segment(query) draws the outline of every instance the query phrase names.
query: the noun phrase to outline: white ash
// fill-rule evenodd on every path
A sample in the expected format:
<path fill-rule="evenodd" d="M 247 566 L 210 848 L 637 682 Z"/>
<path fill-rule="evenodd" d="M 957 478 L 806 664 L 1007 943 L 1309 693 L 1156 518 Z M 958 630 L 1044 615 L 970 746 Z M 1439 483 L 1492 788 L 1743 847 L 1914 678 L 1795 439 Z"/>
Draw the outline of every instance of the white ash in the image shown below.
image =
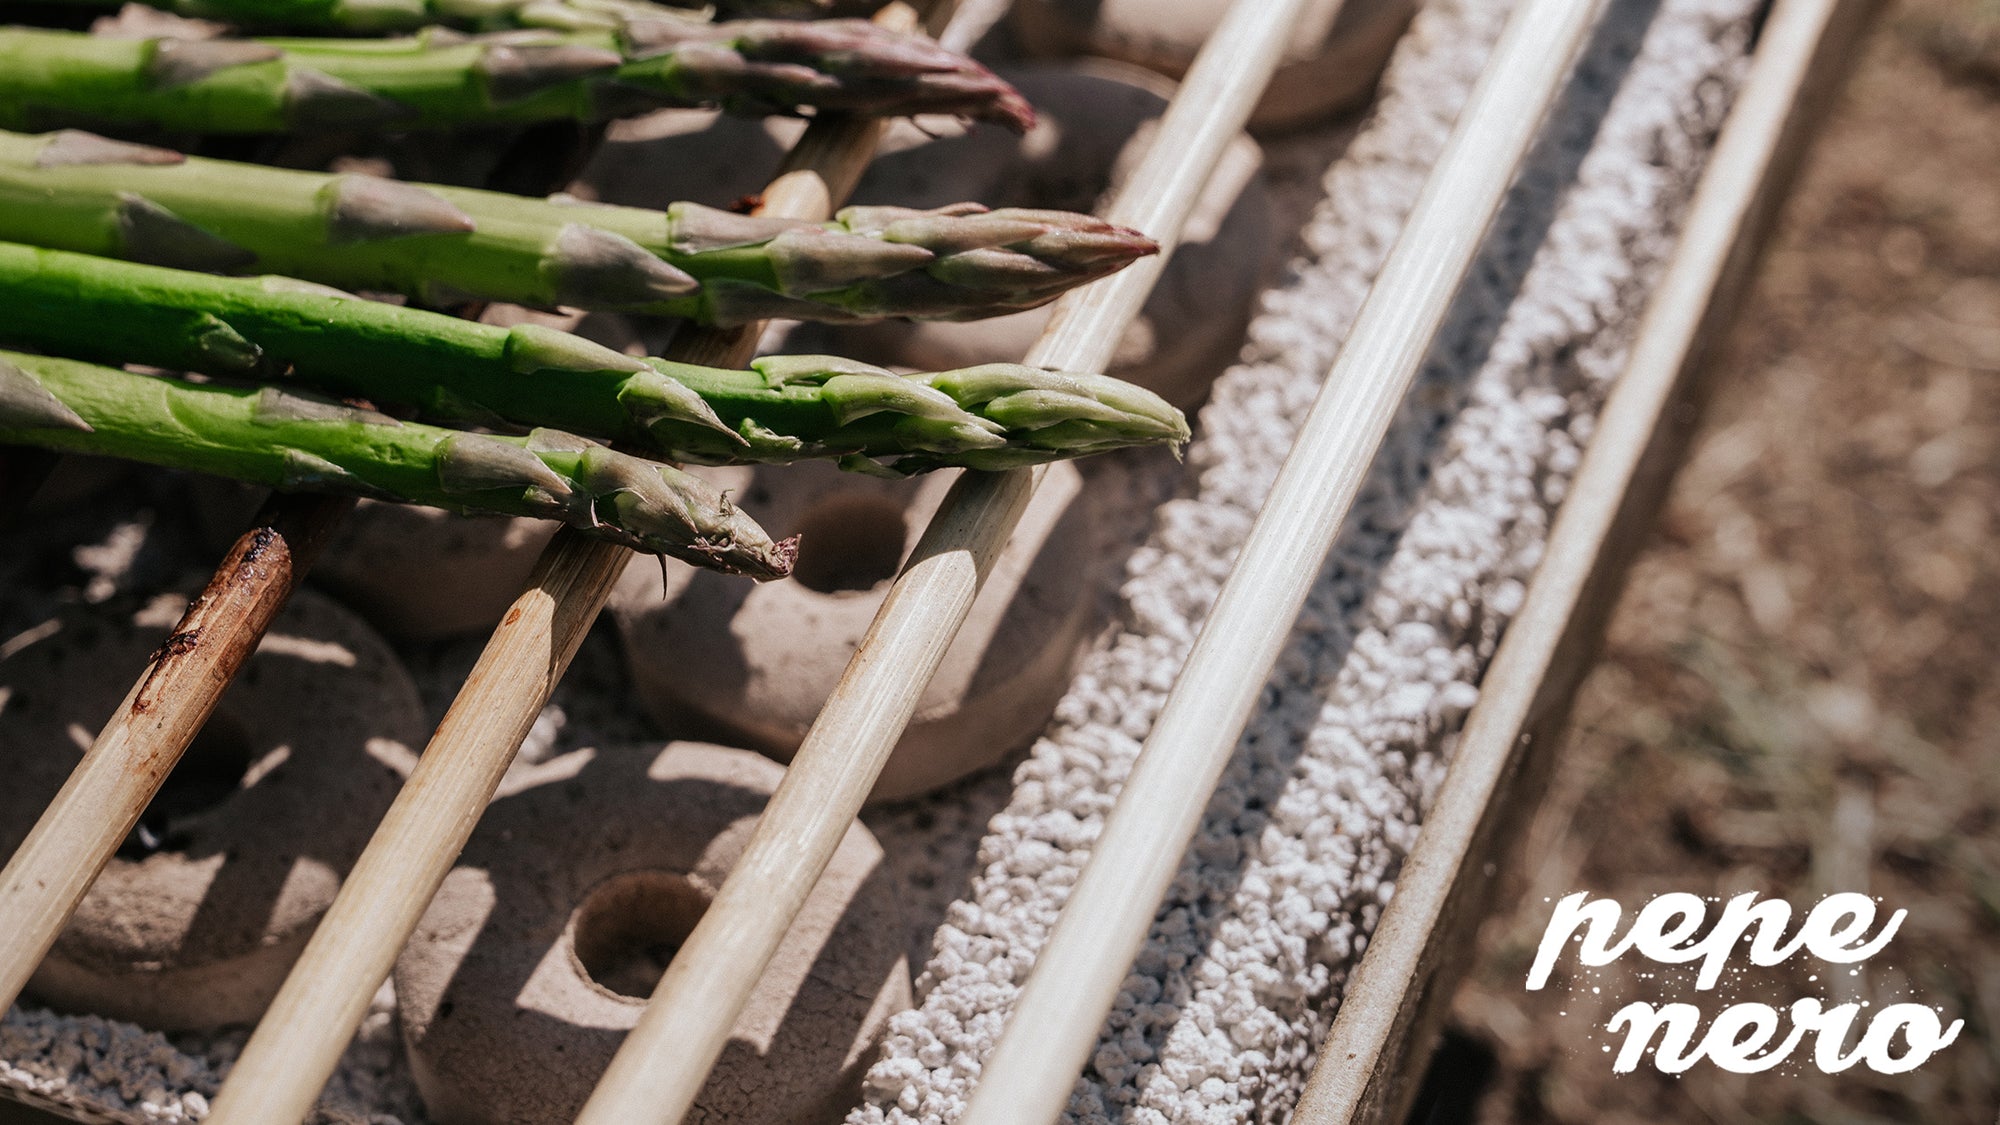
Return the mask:
<path fill-rule="evenodd" d="M 108 1125 L 173 1125 L 204 1120 L 223 1078 L 247 1038 L 248 1030 L 170 1036 L 94 1015 L 57 1013 L 18 1005 L 0 1023 L 0 1088 L 13 1097 L 77 1120 Z M 342 1066 L 305 1125 L 399 1125 L 420 1120 L 416 1095 L 403 1067 L 390 998 L 385 990 L 375 1001 Z"/>
<path fill-rule="evenodd" d="M 1343 980 L 1380 914 L 1504 623 L 1515 612 L 1596 410 L 1618 369 L 1707 147 L 1743 69 L 1753 0 L 1616 2 L 1529 173 L 1515 191 L 1444 339 L 1383 452 L 1235 756 L 1069 1104 L 1070 1122 L 1263 1122 L 1284 1120 L 1300 1091 Z M 1249 360 L 1220 380 L 1189 461 L 1197 479 L 1161 511 L 1148 542 L 1129 562 L 1118 631 L 1089 657 L 1049 732 L 1014 775 L 1012 801 L 990 821 L 971 884 L 950 908 L 919 982 L 920 1007 L 899 1016 L 852 1125 L 952 1121 L 958 1114 L 1135 755 L 1331 360 L 1487 53 L 1505 13 L 1483 0 L 1435 0 L 1401 47 L 1376 117 L 1326 178 L 1326 201 L 1306 229 L 1306 251 L 1251 327 Z M 925 833 L 902 813 L 874 823 L 890 855 L 920 849 Z"/>

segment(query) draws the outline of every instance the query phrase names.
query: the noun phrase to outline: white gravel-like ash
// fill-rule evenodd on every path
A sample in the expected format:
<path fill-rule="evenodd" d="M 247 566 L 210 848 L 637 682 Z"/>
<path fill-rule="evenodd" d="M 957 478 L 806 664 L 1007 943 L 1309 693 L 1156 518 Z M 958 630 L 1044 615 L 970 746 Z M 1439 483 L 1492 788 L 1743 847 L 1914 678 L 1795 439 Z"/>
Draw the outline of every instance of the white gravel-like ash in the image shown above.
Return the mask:
<path fill-rule="evenodd" d="M 1599 404 L 1620 367 L 1641 307 L 1745 59 L 1751 0 L 1616 2 L 1529 173 L 1517 187 L 1445 337 L 1383 452 L 1235 756 L 1068 1107 L 1071 1122 L 1221 1123 L 1283 1121 L 1300 1091 L 1344 977 L 1381 913 L 1502 627 L 1516 610 Z M 900 1016 L 852 1125 L 951 1121 L 958 1115 L 1136 754 L 1332 359 L 1487 54 L 1505 12 L 1487 0 L 1433 0 L 1400 50 L 1377 115 L 1326 177 L 1326 199 L 1306 228 L 1306 250 L 1253 324 L 1244 362 L 1219 382 L 1189 460 L 1195 474 L 1129 562 L 1118 629 L 1086 661 L 1051 730 L 1014 774 L 1011 800 L 988 823 L 975 875 L 936 933 L 917 1008 Z M 873 824 L 891 855 L 922 846 L 899 812 Z"/>
<path fill-rule="evenodd" d="M 93 1015 L 56 1013 L 17 1006 L 0 1023 L 0 1083 L 15 1097 L 80 1121 L 110 1125 L 180 1125 L 203 1120 L 227 1070 L 249 1035 L 247 1030 L 167 1035 Z M 422 1119 L 394 1029 L 392 998 L 386 988 L 376 998 L 340 1068 L 305 1125 L 397 1125 Z"/>

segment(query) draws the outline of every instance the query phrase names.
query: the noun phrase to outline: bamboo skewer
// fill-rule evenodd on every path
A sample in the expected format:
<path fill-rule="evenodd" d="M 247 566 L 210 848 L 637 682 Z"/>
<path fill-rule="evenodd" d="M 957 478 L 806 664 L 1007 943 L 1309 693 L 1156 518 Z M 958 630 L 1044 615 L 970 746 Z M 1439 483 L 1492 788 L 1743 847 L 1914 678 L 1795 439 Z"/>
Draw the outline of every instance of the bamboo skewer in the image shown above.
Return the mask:
<path fill-rule="evenodd" d="M 1395 1120 L 1414 1091 L 1398 1072 L 1422 1063 L 1430 1021 L 1413 1013 L 1421 998 L 1439 1015 L 1450 1000 L 1449 973 L 1441 986 L 1429 971 L 1471 934 L 1480 911 L 1467 902 L 1488 851 L 1481 846 L 1511 802 L 1502 787 L 1516 773 L 1530 727 L 1562 713 L 1586 662 L 1580 629 L 1594 633 L 1603 619 L 1586 608 L 1609 603 L 1634 537 L 1626 532 L 1649 521 L 1686 432 L 1661 422 L 1680 389 L 1693 380 L 1737 311 L 1764 235 L 1775 216 L 1824 98 L 1814 96 L 1835 80 L 1875 0 L 1779 0 L 1762 33 L 1754 62 L 1690 204 L 1681 241 L 1646 310 L 1624 372 L 1598 418 L 1597 429 L 1549 535 L 1540 566 L 1482 681 L 1479 701 L 1467 717 L 1456 755 L 1398 880 L 1398 889 L 1342 995 L 1341 1005 L 1293 1119 L 1299 1125 L 1344 1125 L 1362 1120 Z M 1466 912 L 1467 922 L 1448 927 L 1447 910 Z"/>
<path fill-rule="evenodd" d="M 1514 12 L 1444 152 L 1347 338 L 1226 583 L 1023 990 L 1004 1037 L 986 1063 L 961 1125 L 1017 1125 L 1054 1120 L 1062 1110 L 1116 995 L 1306 597 L 1414 377 L 1600 5 L 1592 0 L 1527 0 Z"/>
<path fill-rule="evenodd" d="M 466 842 L 524 738 L 576 652 L 633 552 L 564 530 L 559 532 L 490 640 L 430 743 L 225 1081 L 207 1120 L 213 1125 L 272 1125 L 300 1121 L 308 1113 L 398 954 Z M 883 127 L 882 122 L 825 116 L 808 128 L 762 196 L 761 216 L 825 219 L 858 181 Z M 741 366 L 753 356 L 761 324 L 738 329 L 689 331 L 673 342 L 667 358 L 716 366 Z M 875 21 L 904 31 L 916 27 L 916 11 L 898 2 L 879 12 Z"/>
<path fill-rule="evenodd" d="M 628 1125 L 679 1122 L 691 1107 L 748 997 L 869 792 L 1040 479 L 1040 472 L 965 473 L 923 535 L 835 690 L 804 740 L 732 873 L 664 973 L 638 1026 L 630 1033 L 578 1120 L 578 1125 Z M 1225 147 L 1239 132 L 1303 17 L 1333 17 L 1324 0 L 1240 0 L 1213 34 L 1163 119 L 1157 140 L 1105 218 L 1143 231 L 1161 243 L 1163 253 L 1060 300 L 1051 324 L 1025 362 L 1072 371 L 1100 369 L 1147 298 L 1178 238 L 1186 216 Z"/>
<path fill-rule="evenodd" d="M 223 692 L 303 578 L 329 532 L 354 504 L 348 498 L 273 498 L 235 544 L 101 732 L 0 875 L 0 976 L 0 1012 L 12 1005 L 90 887 L 211 714 Z"/>

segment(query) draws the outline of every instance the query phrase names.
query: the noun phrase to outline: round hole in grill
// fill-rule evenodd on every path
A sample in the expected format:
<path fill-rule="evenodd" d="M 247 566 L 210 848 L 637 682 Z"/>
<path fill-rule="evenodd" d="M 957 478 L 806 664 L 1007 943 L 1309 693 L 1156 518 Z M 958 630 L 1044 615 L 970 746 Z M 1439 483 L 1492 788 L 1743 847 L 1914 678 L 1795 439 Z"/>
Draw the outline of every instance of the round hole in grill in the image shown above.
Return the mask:
<path fill-rule="evenodd" d="M 572 948 L 579 967 L 597 985 L 621 996 L 643 1000 L 650 995 L 668 964 L 701 918 L 711 895 L 687 876 L 665 871 L 637 871 L 615 876 L 597 885 L 587 894 L 572 920 Z"/>
<path fill-rule="evenodd" d="M 800 552 L 792 577 L 807 588 L 822 593 L 868 590 L 894 577 L 903 554 L 908 528 L 902 503 L 888 496 L 850 495 L 831 498 L 811 511 L 800 524 Z"/>
<path fill-rule="evenodd" d="M 240 787 L 252 764 L 253 746 L 247 731 L 234 717 L 220 712 L 212 715 L 187 748 L 120 847 L 117 855 L 127 859 L 140 859 L 156 853 L 184 850 L 188 846 L 190 829 L 201 816 L 221 804 Z"/>

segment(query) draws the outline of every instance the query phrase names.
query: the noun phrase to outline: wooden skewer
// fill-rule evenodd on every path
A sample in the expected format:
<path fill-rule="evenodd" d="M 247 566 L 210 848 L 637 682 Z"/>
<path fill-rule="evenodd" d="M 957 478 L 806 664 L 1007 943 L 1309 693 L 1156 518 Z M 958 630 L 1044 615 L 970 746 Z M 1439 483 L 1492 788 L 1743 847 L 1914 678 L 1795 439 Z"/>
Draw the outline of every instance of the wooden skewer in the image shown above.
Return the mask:
<path fill-rule="evenodd" d="M 1298 1125 L 1349 1125 L 1358 1121 L 1401 1120 L 1414 1089 L 1408 1069 L 1418 1064 L 1451 995 L 1448 956 L 1475 938 L 1486 859 L 1505 835 L 1498 828 L 1522 787 L 1510 784 L 1522 755 L 1546 748 L 1583 673 L 1622 573 L 1666 487 L 1689 427 L 1661 423 L 1681 391 L 1693 382 L 1739 307 L 1757 254 L 1826 98 L 1816 96 L 1837 78 L 1875 0 L 1780 0 L 1761 36 L 1755 60 L 1689 208 L 1679 246 L 1648 307 L 1626 368 L 1603 411 L 1520 612 L 1509 625 L 1465 725 L 1454 760 L 1363 959 L 1352 976 L 1293 1121 Z"/>
<path fill-rule="evenodd" d="M 282 498 L 272 499 L 235 544 L 99 735 L 0 875 L 0 982 L 0 1012 L 16 999 L 106 862 L 110 859 L 214 709 L 217 701 L 306 573 L 329 531 L 354 504 L 349 498 Z"/>
<path fill-rule="evenodd" d="M 302 1120 L 309 1111 L 406 941 L 459 854 L 522 742 L 570 662 L 634 552 L 565 530 L 558 533 L 537 564 L 526 591 L 509 608 L 419 761 L 232 1069 L 207 1118 L 210 1125 L 274 1125 Z M 883 128 L 882 122 L 827 117 L 809 127 L 764 192 L 758 215 L 823 220 L 860 178 Z M 761 324 L 736 329 L 686 332 L 668 349 L 669 359 L 740 368 L 752 358 Z M 918 24 L 915 10 L 898 2 L 877 13 L 876 22 L 907 31 Z"/>
<path fill-rule="evenodd" d="M 680 1122 L 692 1105 L 752 990 L 863 803 L 1038 482 L 1039 472 L 965 473 L 925 531 L 831 697 L 807 734 L 732 873 L 662 976 L 639 1023 L 625 1041 L 578 1120 L 578 1125 L 632 1125 Z M 1026 363 L 1059 369 L 1100 370 L 1152 289 L 1195 201 L 1226 145 L 1237 135 L 1304 17 L 1332 18 L 1323 0 L 1239 0 L 1205 46 L 1175 98 L 1144 161 L 1105 218 L 1146 232 L 1162 244 L 1162 254 L 1064 298 Z"/>
<path fill-rule="evenodd" d="M 963 1125 L 1015 1125 L 1053 1121 L 1062 1110 L 1108 1012 L 1330 547 L 1520 165 L 1600 5 L 1592 0 L 1527 0 L 1514 12 L 1393 252 L 1370 293 L 1108 820 L 960 1120 Z"/>

